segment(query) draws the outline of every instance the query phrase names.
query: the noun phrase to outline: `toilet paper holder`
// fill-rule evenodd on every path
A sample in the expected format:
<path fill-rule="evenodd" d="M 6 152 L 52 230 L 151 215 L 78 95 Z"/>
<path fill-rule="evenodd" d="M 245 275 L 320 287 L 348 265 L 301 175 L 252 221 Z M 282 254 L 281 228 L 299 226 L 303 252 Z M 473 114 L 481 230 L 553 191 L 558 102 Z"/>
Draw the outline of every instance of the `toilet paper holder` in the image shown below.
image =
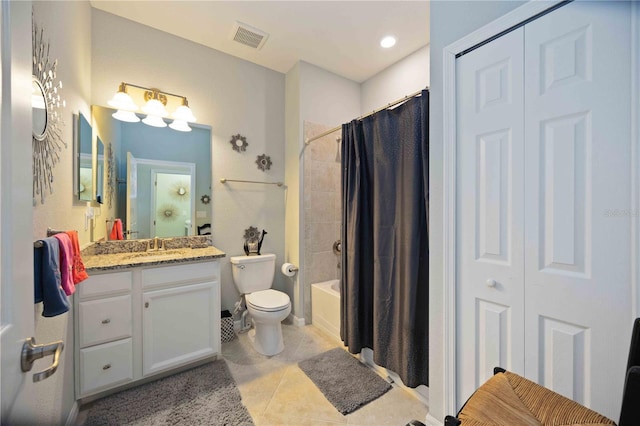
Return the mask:
<path fill-rule="evenodd" d="M 291 276 L 295 275 L 295 273 L 299 271 L 298 267 L 290 263 L 284 263 L 282 266 L 281 270 L 284 275 L 287 276 L 291 277 Z"/>

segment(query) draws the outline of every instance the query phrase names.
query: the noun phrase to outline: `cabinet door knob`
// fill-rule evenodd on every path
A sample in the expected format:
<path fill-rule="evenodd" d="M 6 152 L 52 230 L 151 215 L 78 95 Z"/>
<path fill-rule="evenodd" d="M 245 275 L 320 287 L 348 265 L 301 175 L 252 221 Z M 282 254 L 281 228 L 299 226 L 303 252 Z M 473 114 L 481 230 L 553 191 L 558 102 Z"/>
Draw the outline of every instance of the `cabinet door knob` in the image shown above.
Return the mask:
<path fill-rule="evenodd" d="M 495 288 L 497 284 L 497 281 L 493 279 L 487 279 L 486 282 L 485 282 L 488 287 Z"/>
<path fill-rule="evenodd" d="M 107 370 L 111 368 L 111 364 L 107 364 L 102 367 L 103 370 Z"/>
<path fill-rule="evenodd" d="M 110 323 L 110 319 L 104 319 L 103 321 L 102 319 L 102 324 L 106 324 Z"/>
<path fill-rule="evenodd" d="M 145 308 L 148 308 L 149 306 L 149 302 L 145 302 Z"/>

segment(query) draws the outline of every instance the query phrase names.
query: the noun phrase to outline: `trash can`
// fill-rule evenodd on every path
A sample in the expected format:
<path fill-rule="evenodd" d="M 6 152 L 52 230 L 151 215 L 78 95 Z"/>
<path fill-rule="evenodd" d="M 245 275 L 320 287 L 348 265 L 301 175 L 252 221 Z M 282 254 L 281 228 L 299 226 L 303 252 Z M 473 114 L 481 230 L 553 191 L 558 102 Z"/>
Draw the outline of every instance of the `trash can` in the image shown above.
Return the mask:
<path fill-rule="evenodd" d="M 228 310 L 221 311 L 221 340 L 223 343 L 232 341 L 235 337 L 234 326 L 234 322 L 233 318 L 231 314 Z"/>

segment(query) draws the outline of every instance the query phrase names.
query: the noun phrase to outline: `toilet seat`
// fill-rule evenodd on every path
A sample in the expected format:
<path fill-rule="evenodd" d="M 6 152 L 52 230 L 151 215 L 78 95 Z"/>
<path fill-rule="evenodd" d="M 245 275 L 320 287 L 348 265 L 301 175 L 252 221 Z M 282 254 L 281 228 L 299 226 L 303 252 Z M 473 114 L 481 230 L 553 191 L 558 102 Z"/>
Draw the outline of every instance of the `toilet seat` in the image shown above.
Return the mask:
<path fill-rule="evenodd" d="M 268 289 L 248 294 L 245 297 L 247 305 L 251 306 L 254 309 L 265 312 L 275 312 L 283 310 L 290 306 L 290 297 L 285 293 L 272 289 Z"/>

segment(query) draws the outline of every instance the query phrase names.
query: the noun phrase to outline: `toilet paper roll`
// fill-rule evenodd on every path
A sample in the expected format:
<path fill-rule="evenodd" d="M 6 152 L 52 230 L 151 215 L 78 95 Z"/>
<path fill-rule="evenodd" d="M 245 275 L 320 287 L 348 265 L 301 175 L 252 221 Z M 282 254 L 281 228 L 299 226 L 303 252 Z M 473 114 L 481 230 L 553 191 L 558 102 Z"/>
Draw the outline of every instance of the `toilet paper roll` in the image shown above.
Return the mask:
<path fill-rule="evenodd" d="M 297 267 L 290 263 L 284 263 L 282 266 L 281 270 L 284 276 L 293 277 L 298 269 Z"/>

